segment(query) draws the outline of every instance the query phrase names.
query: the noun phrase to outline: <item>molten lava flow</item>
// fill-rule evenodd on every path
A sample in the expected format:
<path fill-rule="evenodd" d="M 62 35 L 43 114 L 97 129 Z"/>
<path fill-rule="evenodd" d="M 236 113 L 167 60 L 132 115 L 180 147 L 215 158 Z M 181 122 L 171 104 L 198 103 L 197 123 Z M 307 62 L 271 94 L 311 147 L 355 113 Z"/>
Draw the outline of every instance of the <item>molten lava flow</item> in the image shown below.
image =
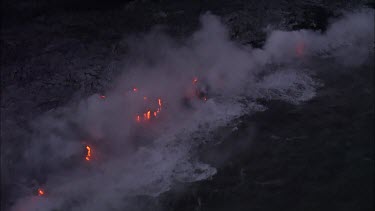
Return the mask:
<path fill-rule="evenodd" d="M 149 109 L 145 112 L 143 114 L 143 121 L 147 121 L 153 119 L 151 118 L 156 118 L 159 113 L 160 113 L 162 105 L 162 101 L 159 97 L 157 101 L 157 103 L 158 107 L 155 109 Z M 141 122 L 141 117 L 142 116 L 138 115 L 136 116 L 136 120 L 138 123 Z M 149 99 L 146 97 L 144 97 L 144 99 Z"/>
<path fill-rule="evenodd" d="M 160 111 L 162 106 L 162 102 L 160 98 L 158 99 L 159 111 Z"/>
<path fill-rule="evenodd" d="M 147 119 L 149 120 L 150 119 L 150 115 L 151 111 L 149 110 L 147 113 Z"/>
<path fill-rule="evenodd" d="M 88 162 L 91 158 L 91 148 L 88 146 L 86 146 L 87 152 L 86 159 Z"/>
<path fill-rule="evenodd" d="M 43 196 L 45 193 L 43 189 L 39 188 L 38 189 L 38 196 Z"/>

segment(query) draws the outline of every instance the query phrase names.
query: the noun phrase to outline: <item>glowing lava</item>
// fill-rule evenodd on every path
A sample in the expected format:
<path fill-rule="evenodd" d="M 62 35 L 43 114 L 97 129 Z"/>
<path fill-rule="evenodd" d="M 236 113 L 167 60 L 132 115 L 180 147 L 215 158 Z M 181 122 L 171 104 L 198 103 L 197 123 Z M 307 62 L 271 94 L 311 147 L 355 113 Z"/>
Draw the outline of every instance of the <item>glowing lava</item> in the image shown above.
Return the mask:
<path fill-rule="evenodd" d="M 156 118 L 160 112 L 162 107 L 162 101 L 159 97 L 157 101 L 157 103 L 158 107 L 155 109 L 149 109 L 145 112 L 143 114 L 143 121 L 147 121 L 153 119 L 151 118 Z M 136 116 L 136 120 L 138 123 L 141 122 L 141 117 L 142 116 L 138 115 Z M 144 99 L 149 99 L 146 97 L 144 97 Z"/>
<path fill-rule="evenodd" d="M 150 119 L 150 115 L 151 111 L 149 110 L 147 113 L 147 119 L 149 120 Z"/>
<path fill-rule="evenodd" d="M 45 193 L 43 189 L 39 188 L 38 189 L 38 196 L 43 196 Z"/>
<path fill-rule="evenodd" d="M 91 158 L 91 148 L 88 146 L 86 146 L 87 152 L 87 154 L 85 158 L 88 162 Z"/>
<path fill-rule="evenodd" d="M 162 106 L 162 102 L 160 98 L 158 99 L 159 111 L 160 111 Z"/>

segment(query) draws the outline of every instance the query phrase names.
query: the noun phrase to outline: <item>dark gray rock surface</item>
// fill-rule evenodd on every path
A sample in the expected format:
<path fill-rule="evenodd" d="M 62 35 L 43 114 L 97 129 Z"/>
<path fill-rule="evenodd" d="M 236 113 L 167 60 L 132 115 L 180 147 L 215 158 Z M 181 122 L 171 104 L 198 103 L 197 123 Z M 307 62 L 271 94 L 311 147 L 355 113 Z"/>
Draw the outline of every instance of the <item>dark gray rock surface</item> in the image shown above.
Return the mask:
<path fill-rule="evenodd" d="M 19 193 L 17 182 L 31 180 L 20 176 L 23 169 L 17 169 L 17 163 L 22 161 L 22 153 L 27 145 L 27 135 L 30 129 L 28 122 L 43 113 L 95 93 L 102 93 L 111 87 L 111 83 L 121 71 L 120 67 L 128 48 L 122 41 L 125 36 L 149 31 L 151 27 L 159 24 L 167 26 L 167 32 L 180 39 L 188 35 L 198 26 L 199 15 L 209 11 L 220 16 L 229 27 L 232 38 L 242 44 L 261 47 L 267 34 L 263 29 L 269 26 L 279 29 L 292 30 L 304 28 L 325 31 L 329 18 L 340 16 L 342 10 L 374 4 L 368 1 L 244 1 L 240 0 L 198 1 L 166 1 L 160 0 L 110 1 L 105 3 L 101 1 L 33 1 L 2 1 L 1 56 L 1 142 L 2 208 L 7 208 Z M 228 155 L 226 163 L 218 165 L 219 171 L 212 180 L 195 183 L 183 187 L 184 191 L 172 190 L 162 195 L 159 203 L 151 201 L 148 206 L 139 209 L 150 210 L 159 206 L 167 210 L 346 210 L 373 210 L 374 143 L 373 130 L 374 107 L 373 102 L 374 69 L 373 65 L 363 66 L 349 73 L 332 74 L 323 72 L 318 75 L 328 85 L 318 91 L 318 96 L 308 103 L 297 106 L 276 102 L 267 102 L 269 109 L 250 117 L 244 117 L 244 123 L 233 136 L 245 139 L 251 135 L 253 139 L 252 145 L 235 155 Z M 221 153 L 223 148 L 234 147 L 224 141 L 213 150 Z M 209 154 L 204 159 L 211 160 Z"/>

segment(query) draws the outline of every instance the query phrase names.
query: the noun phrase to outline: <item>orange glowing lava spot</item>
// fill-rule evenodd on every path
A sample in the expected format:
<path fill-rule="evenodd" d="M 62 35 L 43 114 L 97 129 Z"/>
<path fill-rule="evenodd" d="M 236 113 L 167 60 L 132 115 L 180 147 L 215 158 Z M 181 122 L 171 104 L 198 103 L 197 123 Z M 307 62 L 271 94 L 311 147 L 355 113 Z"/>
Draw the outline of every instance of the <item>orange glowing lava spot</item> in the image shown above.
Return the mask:
<path fill-rule="evenodd" d="M 144 121 L 151 120 L 152 116 L 156 118 L 158 114 L 161 110 L 162 105 L 162 101 L 159 97 L 157 101 L 158 103 L 158 108 L 156 110 L 152 109 L 148 109 L 147 111 L 143 113 L 143 118 Z M 139 122 L 141 122 L 141 117 L 142 115 L 137 115 L 136 117 L 136 121 Z M 145 100 L 148 99 L 146 96 L 144 98 Z"/>
<path fill-rule="evenodd" d="M 161 110 L 162 104 L 162 102 L 160 98 L 158 100 L 159 110 Z"/>
<path fill-rule="evenodd" d="M 151 113 L 150 109 L 147 113 L 147 118 L 149 121 Z"/>
<path fill-rule="evenodd" d="M 39 188 L 38 189 L 38 196 L 43 196 L 45 193 L 43 189 Z"/>
<path fill-rule="evenodd" d="M 142 98 L 145 100 L 147 100 L 147 97 L 145 96 Z"/>
<path fill-rule="evenodd" d="M 85 158 L 88 162 L 91 158 L 91 148 L 88 146 L 86 146 L 87 152 L 87 154 Z"/>

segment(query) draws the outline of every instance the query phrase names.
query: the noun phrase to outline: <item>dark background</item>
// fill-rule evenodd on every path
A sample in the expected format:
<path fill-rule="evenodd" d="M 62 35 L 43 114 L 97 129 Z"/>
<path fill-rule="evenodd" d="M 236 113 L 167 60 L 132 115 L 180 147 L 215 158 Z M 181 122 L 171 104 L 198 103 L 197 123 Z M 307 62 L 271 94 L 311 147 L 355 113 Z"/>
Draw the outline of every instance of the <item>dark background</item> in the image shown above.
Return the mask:
<path fill-rule="evenodd" d="M 120 65 L 122 56 L 126 54 L 126 46 L 121 45 L 121 39 L 126 35 L 148 31 L 153 26 L 159 24 L 166 25 L 169 33 L 173 36 L 182 38 L 190 34 L 198 25 L 199 16 L 208 10 L 220 16 L 230 29 L 231 38 L 242 44 L 261 47 L 266 35 L 259 29 L 271 23 L 285 30 L 308 29 L 325 31 L 331 17 L 340 17 L 342 9 L 349 10 L 364 6 L 374 7 L 373 1 L 280 1 L 202 0 L 198 1 L 136 0 L 131 1 L 109 0 L 64 0 L 28 0 L 2 0 L 1 5 L 1 105 L 2 137 L 1 141 L 2 171 L 2 210 L 11 205 L 18 192 L 19 172 L 15 167 L 25 144 L 21 140 L 25 140 L 23 133 L 9 131 L 29 131 L 27 121 L 53 108 L 64 105 L 77 97 L 86 96 L 106 89 L 118 72 L 107 63 L 117 59 Z M 239 140 L 252 139 L 251 147 L 227 156 L 228 162 L 219 166 L 218 173 L 212 180 L 190 184 L 181 191 L 177 188 L 162 195 L 160 204 L 168 210 L 289 210 L 342 210 L 373 210 L 374 170 L 374 148 L 373 123 L 374 113 L 373 94 L 374 72 L 372 63 L 347 72 L 321 71 L 319 77 L 325 85 L 310 102 L 299 106 L 278 102 L 267 102 L 268 110 L 250 117 L 243 117 L 244 121 L 236 135 Z M 239 147 L 224 141 L 212 150 L 225 155 L 225 151 Z M 152 204 L 139 209 L 152 210 Z"/>

